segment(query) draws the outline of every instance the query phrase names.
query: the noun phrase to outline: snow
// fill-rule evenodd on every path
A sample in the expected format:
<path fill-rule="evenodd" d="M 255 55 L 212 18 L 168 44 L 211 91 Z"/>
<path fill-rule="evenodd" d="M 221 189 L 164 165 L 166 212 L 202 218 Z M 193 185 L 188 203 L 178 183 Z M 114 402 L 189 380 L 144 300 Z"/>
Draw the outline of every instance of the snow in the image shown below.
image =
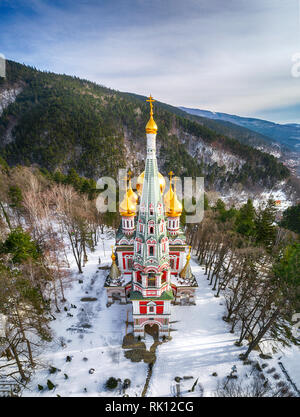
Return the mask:
<path fill-rule="evenodd" d="M 266 204 L 270 198 L 271 199 L 276 201 L 280 201 L 280 205 L 278 207 L 279 210 L 282 211 L 286 210 L 288 207 L 292 205 L 292 201 L 289 200 L 284 191 L 279 189 L 279 190 L 274 191 L 276 190 L 265 191 L 260 194 L 258 198 L 257 196 L 253 201 L 254 208 L 258 208 L 260 204 Z"/>
<path fill-rule="evenodd" d="M 270 190 L 259 193 L 254 193 L 242 191 L 243 192 L 231 191 L 227 194 L 223 194 L 220 198 L 229 206 L 233 204 L 238 208 L 245 204 L 249 198 L 253 200 L 253 205 L 257 210 L 260 206 L 264 207 L 269 199 L 279 202 L 277 206 L 278 212 L 282 212 L 292 205 L 293 205 L 293 200 L 289 199 L 285 192 L 281 189 L 276 190 Z M 283 187 L 283 183 L 279 185 Z"/>
<path fill-rule="evenodd" d="M 132 388 L 127 389 L 127 393 L 132 396 L 140 396 L 144 385 L 147 365 L 143 363 L 134 363 L 124 357 L 124 351 L 121 346 L 125 334 L 127 310 L 131 315 L 131 305 L 113 305 L 108 308 L 106 306 L 106 294 L 103 286 L 108 270 L 98 270 L 98 258 L 101 257 L 101 267 L 111 263 L 110 254 L 110 247 L 114 240 L 106 240 L 105 245 L 105 256 L 102 247 L 102 242 L 93 254 L 89 254 L 89 260 L 84 270 L 84 274 L 75 274 L 71 287 L 66 291 L 67 305 L 74 304 L 77 308 L 68 308 L 68 312 L 63 311 L 55 314 L 57 319 L 52 322 L 52 328 L 55 336 L 53 341 L 44 347 L 44 352 L 39 358 L 39 362 L 43 364 L 35 372 L 28 388 L 23 392 L 23 396 L 83 396 L 97 396 L 120 395 L 120 391 L 112 392 L 107 392 L 104 387 L 105 383 L 109 377 L 120 378 L 123 382 L 125 378 L 130 378 Z M 46 383 L 49 378 L 57 387 L 51 391 L 47 390 Z M 96 297 L 97 301 L 84 302 L 79 300 L 84 297 Z M 61 370 L 53 374 L 48 373 L 51 365 Z M 46 388 L 42 391 L 38 391 L 38 383 Z M 71 362 L 66 362 L 67 355 L 72 358 Z M 88 374 L 91 368 L 95 369 L 94 374 Z M 66 346 L 62 347 L 60 341 L 65 341 Z M 83 279 L 83 284 L 79 284 L 79 279 Z M 66 313 L 71 313 L 74 317 L 69 317 Z M 66 380 L 64 374 L 68 376 Z"/>
<path fill-rule="evenodd" d="M 22 92 L 22 88 L 20 86 L 19 88 L 15 88 L 5 89 L 1 91 L 0 92 L 0 116 L 6 107 L 10 104 L 14 102 L 18 94 L 19 94 Z"/>
<path fill-rule="evenodd" d="M 23 391 L 23 396 L 122 396 L 123 392 L 119 387 L 111 392 L 106 390 L 105 383 L 109 377 L 131 380 L 131 387 L 125 391 L 130 396 L 141 396 L 145 384 L 148 371 L 148 364 L 143 362 L 133 362 L 125 357 L 122 342 L 126 332 L 126 319 L 128 311 L 129 322 L 132 321 L 131 304 L 106 306 L 106 294 L 103 286 L 108 270 L 98 270 L 98 257 L 102 260 L 101 267 L 111 264 L 110 249 L 113 239 L 107 239 L 103 250 L 103 243 L 99 244 L 95 252 L 88 255 L 89 259 L 83 274 L 75 274 L 75 265 L 71 264 L 74 271 L 72 282 L 66 293 L 68 310 L 55 313 L 56 319 L 51 324 L 54 335 L 53 341 L 45 345 L 42 353 L 39 358 L 39 363 L 27 389 Z M 158 346 L 156 352 L 156 360 L 146 396 L 176 396 L 176 384 L 174 377 L 194 377 L 189 379 L 182 379 L 180 383 L 181 396 L 214 396 L 218 381 L 230 373 L 233 366 L 237 366 L 237 375 L 244 380 L 251 372 L 251 367 L 243 363 L 238 357 L 246 348 L 234 346 L 237 336 L 229 332 L 229 326 L 222 319 L 225 310 L 223 297 L 216 298 L 208 283 L 203 269 L 195 260 L 191 259 L 191 266 L 199 286 L 196 290 L 196 306 L 171 306 L 171 340 Z M 278 364 L 279 359 L 295 383 L 300 387 L 300 369 L 299 352 L 296 347 L 274 355 L 268 362 L 269 367 L 275 367 L 282 380 L 287 381 Z M 148 351 L 153 343 L 153 338 L 147 334 L 144 342 Z M 51 392 L 46 386 L 48 378 L 57 386 Z M 59 368 L 58 372 L 49 374 L 50 365 Z M 98 298 L 96 301 L 80 301 L 84 297 Z M 263 362 L 255 352 L 250 358 Z M 194 393 L 189 391 L 198 378 Z M 128 333 L 132 333 L 132 324 L 128 324 Z M 44 387 L 43 391 L 38 391 L 38 383 Z M 66 361 L 67 355 L 72 358 L 71 362 Z M 88 373 L 91 368 L 95 369 L 94 373 Z M 75 304 L 78 308 L 71 308 L 71 304 Z M 84 280 L 81 285 L 79 279 Z"/>
<path fill-rule="evenodd" d="M 229 333 L 227 324 L 222 320 L 224 309 L 222 298 L 216 298 L 208 284 L 202 268 L 195 261 L 191 260 L 191 265 L 199 286 L 196 291 L 196 306 L 172 306 L 171 317 L 171 332 L 172 340 L 158 347 L 158 357 L 155 365 L 151 382 L 149 396 L 172 396 L 174 377 L 194 376 L 184 384 L 191 388 L 197 377 L 199 382 L 204 389 L 204 396 L 214 396 L 217 378 L 211 375 L 215 372 L 222 378 L 229 374 L 234 364 L 242 371 L 245 367 L 237 356 L 244 350 L 233 345 L 237 337 Z"/>

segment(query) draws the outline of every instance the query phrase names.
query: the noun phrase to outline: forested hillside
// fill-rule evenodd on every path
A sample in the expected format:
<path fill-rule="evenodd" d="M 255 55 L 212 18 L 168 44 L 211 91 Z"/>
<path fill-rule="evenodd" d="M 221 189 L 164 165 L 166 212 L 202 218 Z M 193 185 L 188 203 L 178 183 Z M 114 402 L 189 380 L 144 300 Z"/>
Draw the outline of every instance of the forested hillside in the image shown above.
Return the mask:
<path fill-rule="evenodd" d="M 130 166 L 136 175 L 143 169 L 143 160 L 145 156 L 145 135 L 144 131 L 149 112 L 145 97 L 127 93 L 121 93 L 88 81 L 69 76 L 43 72 L 8 60 L 7 65 L 7 78 L 1 80 L 0 89 L 0 115 L 0 155 L 11 165 L 26 165 L 37 164 L 53 173 L 57 169 L 66 174 L 73 167 L 80 175 L 95 179 L 105 174 L 115 176 L 119 168 Z M 245 137 L 230 138 L 214 131 L 195 118 L 176 108 L 157 102 L 155 106 L 155 119 L 159 127 L 157 139 L 158 145 L 160 170 L 164 175 L 171 169 L 178 175 L 198 176 L 204 174 L 207 189 L 229 190 L 235 184 L 248 189 L 255 187 L 270 188 L 280 181 L 288 179 L 290 174 L 288 169 L 271 156 L 245 144 Z"/>

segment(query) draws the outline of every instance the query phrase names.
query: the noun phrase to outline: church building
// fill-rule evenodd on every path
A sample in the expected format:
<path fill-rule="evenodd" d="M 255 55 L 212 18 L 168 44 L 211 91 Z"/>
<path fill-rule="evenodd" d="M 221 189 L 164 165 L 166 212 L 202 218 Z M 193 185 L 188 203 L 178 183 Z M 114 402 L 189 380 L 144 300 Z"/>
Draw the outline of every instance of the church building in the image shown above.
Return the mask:
<path fill-rule="evenodd" d="M 176 178 L 172 180 L 174 173 L 170 172 L 170 181 L 169 188 L 165 194 L 165 179 L 158 171 L 156 152 L 156 142 L 157 126 L 153 117 L 153 99 L 150 95 L 148 101 L 150 105 L 150 118 L 146 126 L 147 144 L 147 154 L 145 170 L 138 178 L 136 187 L 139 196 L 132 190 L 130 173 L 126 181 L 126 192 L 122 201 L 119 206 L 121 218 L 120 226 L 117 233 L 115 249 L 112 254 L 112 264 L 105 282 L 109 306 L 117 300 L 121 303 L 132 303 L 133 312 L 134 336 L 144 336 L 146 326 L 156 326 L 158 333 L 160 337 L 168 337 L 171 311 L 171 304 L 186 305 L 195 305 L 195 291 L 197 283 L 190 266 L 190 248 L 186 256 L 187 245 L 185 236 L 180 224 L 180 218 L 182 211 L 182 205 L 176 194 Z M 138 202 L 140 211 L 136 211 Z"/>

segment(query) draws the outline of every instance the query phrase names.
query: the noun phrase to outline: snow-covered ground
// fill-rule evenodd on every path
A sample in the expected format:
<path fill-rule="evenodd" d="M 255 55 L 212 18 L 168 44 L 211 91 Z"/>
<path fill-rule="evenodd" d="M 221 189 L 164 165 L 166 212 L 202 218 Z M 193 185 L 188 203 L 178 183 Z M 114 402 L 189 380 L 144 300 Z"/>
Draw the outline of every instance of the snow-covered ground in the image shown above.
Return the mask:
<path fill-rule="evenodd" d="M 110 246 L 114 240 L 103 240 L 94 253 L 89 254 L 89 260 L 82 275 L 74 274 L 72 283 L 66 292 L 68 310 L 56 314 L 57 319 L 52 322 L 54 340 L 46 345 L 39 361 L 44 365 L 37 368 L 27 389 L 23 391 L 23 396 L 122 396 L 121 388 L 110 392 L 105 389 L 105 383 L 109 377 L 131 380 L 131 387 L 125 391 L 130 396 L 141 396 L 148 372 L 148 365 L 142 361 L 133 362 L 125 357 L 122 343 L 126 330 L 127 311 L 131 322 L 131 304 L 106 306 L 106 294 L 103 286 L 107 270 L 98 270 L 98 258 L 101 257 L 101 266 L 110 264 Z M 198 282 L 196 306 L 172 306 L 171 324 L 171 340 L 158 346 L 156 352 L 157 357 L 146 396 L 174 396 L 176 392 L 175 377 L 194 377 L 189 379 L 182 379 L 180 383 L 181 396 L 215 396 L 217 381 L 230 374 L 232 367 L 236 365 L 238 378 L 249 378 L 251 367 L 239 360 L 238 355 L 246 348 L 239 348 L 234 345 L 236 335 L 229 333 L 229 326 L 222 320 L 224 309 L 222 298 L 215 298 L 202 269 L 193 259 L 191 265 Z M 282 353 L 274 355 L 273 359 L 263 360 L 254 355 L 260 364 L 268 362 L 266 370 L 273 368 L 277 369 L 266 376 L 270 379 L 275 372 L 280 375 L 280 381 L 287 381 L 278 364 L 279 358 L 295 383 L 300 387 L 300 359 L 298 348 L 292 348 L 285 357 Z M 148 351 L 154 340 L 148 334 L 145 343 Z M 55 390 L 48 390 L 47 385 L 48 378 L 56 385 Z M 198 378 L 195 392 L 187 392 Z M 49 374 L 50 365 L 56 367 L 59 371 Z M 93 301 L 81 301 L 83 297 L 97 298 Z M 37 385 L 41 385 L 45 388 L 40 392 Z M 128 334 L 133 330 L 129 323 Z M 71 361 L 66 361 L 67 356 L 71 356 Z M 103 241 L 105 245 L 105 255 L 103 251 Z M 71 308 L 72 303 L 78 308 Z M 79 279 L 84 280 L 81 285 Z"/>
<path fill-rule="evenodd" d="M 198 286 L 195 306 L 173 306 L 171 316 L 172 323 L 171 328 L 171 341 L 158 347 L 157 361 L 155 365 L 150 386 L 150 396 L 168 396 L 172 395 L 175 377 L 193 376 L 194 378 L 184 383 L 190 390 L 197 377 L 204 390 L 203 396 L 212 396 L 216 388 L 216 377 L 212 376 L 215 371 L 220 379 L 229 374 L 233 365 L 245 368 L 237 357 L 243 350 L 234 345 L 236 338 L 228 332 L 228 327 L 222 319 L 224 308 L 221 298 L 215 298 L 214 294 L 208 284 L 202 268 L 194 261 L 190 264 L 198 282 Z"/>
<path fill-rule="evenodd" d="M 104 385 L 109 377 L 119 378 L 123 381 L 128 377 L 131 381 L 131 388 L 126 391 L 131 396 L 140 396 L 144 385 L 147 365 L 143 363 L 134 363 L 124 357 L 122 342 L 125 334 L 127 311 L 131 312 L 131 305 L 113 305 L 107 309 L 106 304 L 106 293 L 103 285 L 108 271 L 98 269 L 98 258 L 101 257 L 101 267 L 111 264 L 111 246 L 115 240 L 105 240 L 100 242 L 95 252 L 88 255 L 89 260 L 84 269 L 84 274 L 74 273 L 74 278 L 72 284 L 65 294 L 68 302 L 62 305 L 62 312 L 54 314 L 58 318 L 51 323 L 54 334 L 54 341 L 45 346 L 45 350 L 38 360 L 44 365 L 37 369 L 27 389 L 23 391 L 23 396 L 85 396 L 97 396 L 120 395 L 120 391 L 106 392 Z M 57 386 L 54 390 L 48 391 L 47 386 L 48 379 Z M 61 370 L 51 374 L 49 373 L 50 365 Z M 94 301 L 81 301 L 83 297 L 98 298 Z M 44 391 L 38 391 L 38 385 L 43 385 Z M 67 356 L 71 356 L 71 362 L 66 361 Z M 63 310 L 64 305 L 68 306 L 68 311 Z M 76 305 L 77 308 L 70 308 L 71 304 Z M 105 246 L 105 256 L 103 250 L 103 242 Z M 81 285 L 78 280 L 84 280 Z M 93 368 L 93 373 L 88 372 Z M 75 271 L 75 265 L 71 264 Z"/>
<path fill-rule="evenodd" d="M 264 207 L 270 198 L 271 199 L 277 202 L 277 206 L 278 211 L 282 212 L 292 205 L 293 205 L 293 200 L 289 199 L 285 192 L 281 189 L 277 190 L 270 190 L 255 194 L 243 191 L 239 193 L 234 191 L 219 196 L 229 207 L 233 204 L 238 208 L 245 204 L 250 197 L 253 200 L 253 204 L 256 209 L 260 207 L 260 206 Z"/>

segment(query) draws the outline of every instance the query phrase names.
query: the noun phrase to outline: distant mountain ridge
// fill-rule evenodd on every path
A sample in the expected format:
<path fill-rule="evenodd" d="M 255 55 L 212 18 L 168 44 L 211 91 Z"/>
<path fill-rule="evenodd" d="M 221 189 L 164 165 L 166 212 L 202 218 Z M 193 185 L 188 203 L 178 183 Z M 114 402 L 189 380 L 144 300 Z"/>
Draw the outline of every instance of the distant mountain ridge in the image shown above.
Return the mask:
<path fill-rule="evenodd" d="M 197 116 L 208 118 L 214 120 L 233 123 L 234 124 L 248 129 L 258 133 L 271 140 L 275 141 L 292 151 L 300 152 L 300 124 L 293 123 L 291 124 L 280 124 L 261 119 L 245 117 L 218 112 L 214 112 L 206 110 L 182 107 L 181 105 L 180 109 L 190 114 Z"/>

